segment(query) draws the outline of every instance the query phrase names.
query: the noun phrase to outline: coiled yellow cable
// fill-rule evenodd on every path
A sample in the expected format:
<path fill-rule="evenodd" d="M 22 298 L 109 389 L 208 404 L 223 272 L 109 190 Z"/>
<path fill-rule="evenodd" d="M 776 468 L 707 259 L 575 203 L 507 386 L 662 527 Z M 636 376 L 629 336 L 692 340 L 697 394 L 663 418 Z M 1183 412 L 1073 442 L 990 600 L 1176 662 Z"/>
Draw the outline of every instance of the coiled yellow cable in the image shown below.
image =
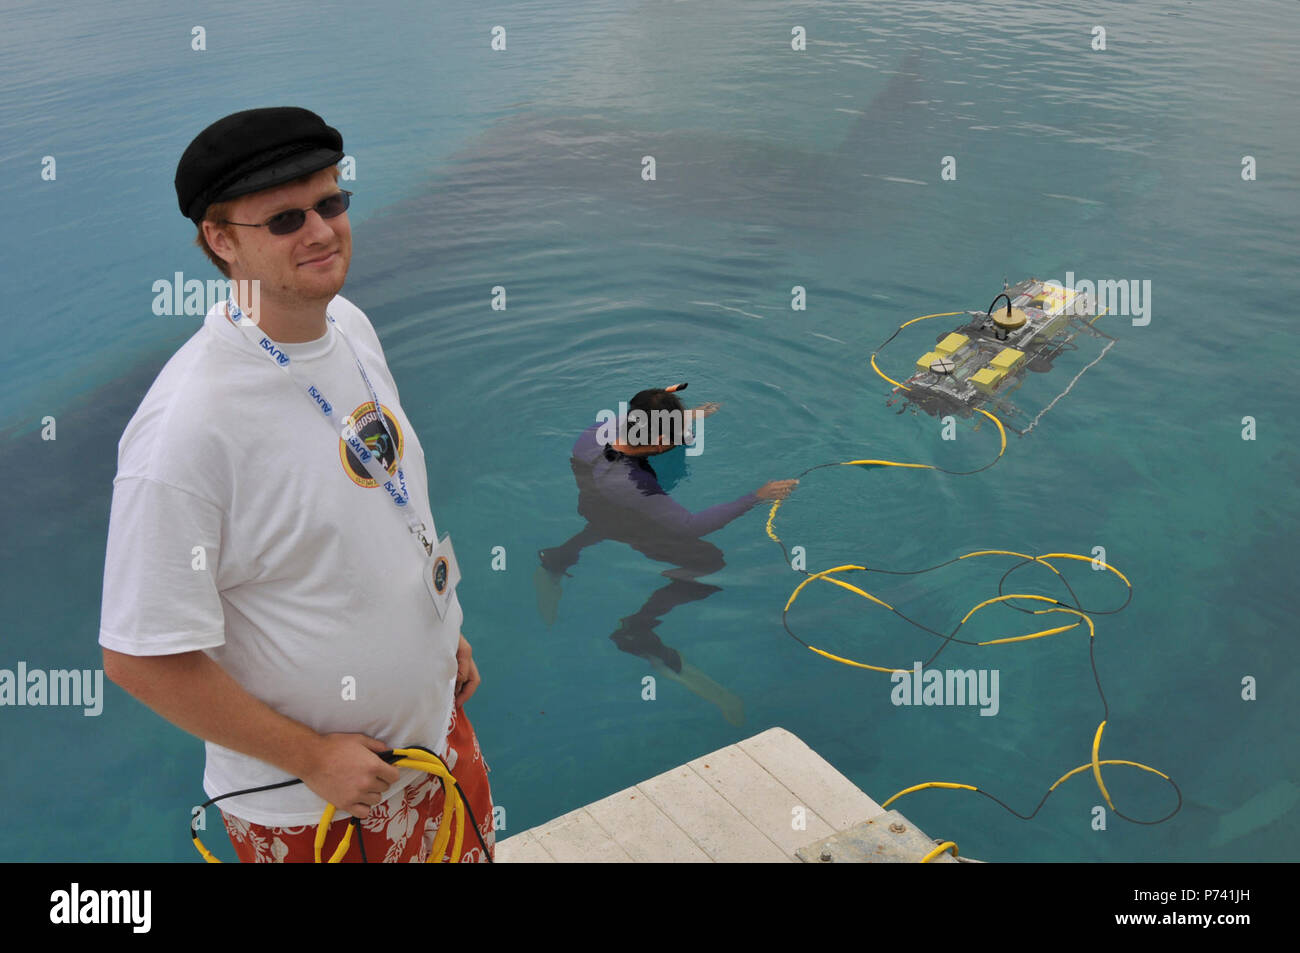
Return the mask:
<path fill-rule="evenodd" d="M 397 767 L 405 767 L 423 771 L 439 778 L 445 793 L 443 817 L 426 863 L 441 863 L 455 825 L 455 837 L 448 862 L 459 862 L 463 848 L 466 807 L 454 777 L 438 757 L 418 748 L 397 748 L 392 753 L 399 758 L 390 762 Z M 318 824 L 314 842 L 314 861 L 319 864 L 330 824 L 336 812 L 335 805 L 329 804 L 325 809 Z M 348 824 L 340 841 L 327 863 L 340 863 L 349 850 L 354 825 Z M 207 863 L 222 863 L 201 841 L 192 825 L 191 832 L 192 840 L 197 850 Z"/>

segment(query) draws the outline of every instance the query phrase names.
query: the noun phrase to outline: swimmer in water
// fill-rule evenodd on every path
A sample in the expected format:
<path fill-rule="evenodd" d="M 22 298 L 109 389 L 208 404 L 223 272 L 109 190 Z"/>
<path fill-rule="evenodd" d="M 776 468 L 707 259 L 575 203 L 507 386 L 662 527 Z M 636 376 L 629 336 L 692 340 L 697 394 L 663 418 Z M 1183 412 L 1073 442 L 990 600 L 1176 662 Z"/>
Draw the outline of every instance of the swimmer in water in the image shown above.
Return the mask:
<path fill-rule="evenodd" d="M 609 423 L 597 423 L 584 430 L 573 446 L 570 462 L 579 491 L 578 511 L 587 521 L 583 529 L 561 545 L 539 551 L 541 565 L 535 574 L 539 611 L 549 626 L 556 620 L 562 580 L 585 548 L 606 540 L 622 541 L 650 559 L 671 565 L 660 573 L 671 581 L 651 594 L 636 613 L 623 617 L 610 638 L 619 649 L 646 659 L 721 708 L 728 719 L 737 725 L 742 717 L 740 700 L 684 661 L 679 651 L 663 643 L 654 628 L 672 608 L 717 593 L 720 588 L 697 580 L 724 567 L 723 550 L 700 538 L 717 531 L 762 501 L 786 499 L 797 480 L 773 480 L 740 497 L 693 514 L 668 496 L 648 458 L 690 442 L 689 420 L 699 421 L 717 411 L 720 405 L 712 402 L 687 410 L 677 394 L 686 384 L 671 387 L 642 390 L 628 402 L 629 423 L 641 412 L 648 421 L 658 412 L 670 426 L 650 429 L 647 436 L 631 425 L 624 430 L 626 437 L 609 436 Z"/>

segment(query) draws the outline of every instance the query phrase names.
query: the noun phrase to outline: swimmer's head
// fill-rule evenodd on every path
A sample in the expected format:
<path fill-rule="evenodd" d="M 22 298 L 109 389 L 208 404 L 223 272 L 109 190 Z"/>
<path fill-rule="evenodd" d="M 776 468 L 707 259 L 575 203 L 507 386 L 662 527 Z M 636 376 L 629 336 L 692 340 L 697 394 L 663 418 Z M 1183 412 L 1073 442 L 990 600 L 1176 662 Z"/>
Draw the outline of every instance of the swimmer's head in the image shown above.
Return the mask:
<path fill-rule="evenodd" d="M 685 388 L 685 383 L 666 388 L 656 388 L 639 391 L 628 403 L 627 444 L 647 454 L 656 454 L 665 452 L 684 443 L 685 407 L 675 392 Z M 637 412 L 644 414 L 644 418 L 637 417 Z"/>

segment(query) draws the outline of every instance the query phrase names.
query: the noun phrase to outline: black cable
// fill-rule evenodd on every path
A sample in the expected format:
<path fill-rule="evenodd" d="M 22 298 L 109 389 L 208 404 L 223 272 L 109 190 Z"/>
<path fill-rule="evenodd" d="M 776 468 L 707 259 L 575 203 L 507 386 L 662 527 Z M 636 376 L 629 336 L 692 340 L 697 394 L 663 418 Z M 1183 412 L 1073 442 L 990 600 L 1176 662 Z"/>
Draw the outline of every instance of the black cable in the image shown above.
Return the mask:
<path fill-rule="evenodd" d="M 367 855 L 365 850 L 363 832 L 360 818 L 353 816 L 351 820 L 356 836 L 356 838 L 360 851 L 362 863 L 368 863 Z"/>
<path fill-rule="evenodd" d="M 296 779 L 236 791 L 214 797 L 200 805 L 199 810 L 201 811 L 221 800 L 231 797 L 281 788 L 301 783 L 301 779 Z M 198 818 L 197 814 L 191 818 L 191 837 L 197 839 L 197 832 L 196 825 Z"/>
<path fill-rule="evenodd" d="M 1006 316 L 1010 317 L 1012 313 L 1012 303 L 1010 298 L 1007 293 L 1003 292 L 994 298 L 989 307 L 984 314 L 986 318 L 991 319 L 991 312 L 994 305 L 996 305 L 999 299 L 1005 298 L 1007 302 Z"/>

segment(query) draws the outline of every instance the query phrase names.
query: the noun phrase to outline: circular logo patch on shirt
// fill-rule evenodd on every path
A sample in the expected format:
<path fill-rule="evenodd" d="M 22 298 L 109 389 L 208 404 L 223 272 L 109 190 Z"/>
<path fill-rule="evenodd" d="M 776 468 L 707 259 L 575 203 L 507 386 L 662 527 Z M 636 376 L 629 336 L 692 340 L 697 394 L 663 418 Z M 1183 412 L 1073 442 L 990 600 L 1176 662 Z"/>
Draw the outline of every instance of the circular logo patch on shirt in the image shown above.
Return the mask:
<path fill-rule="evenodd" d="M 394 475 L 404 452 L 404 435 L 393 413 L 381 404 L 383 418 L 387 425 L 387 433 L 381 423 L 373 401 L 366 401 L 353 410 L 350 416 L 357 434 L 368 450 L 375 456 L 390 475 Z M 351 480 L 361 487 L 372 488 L 379 485 L 344 440 L 340 438 L 339 445 L 340 458 L 344 469 Z M 398 444 L 392 447 L 389 433 Z"/>
<path fill-rule="evenodd" d="M 447 584 L 448 564 L 446 557 L 438 557 L 433 568 L 433 584 L 436 592 L 440 595 L 444 592 Z"/>

